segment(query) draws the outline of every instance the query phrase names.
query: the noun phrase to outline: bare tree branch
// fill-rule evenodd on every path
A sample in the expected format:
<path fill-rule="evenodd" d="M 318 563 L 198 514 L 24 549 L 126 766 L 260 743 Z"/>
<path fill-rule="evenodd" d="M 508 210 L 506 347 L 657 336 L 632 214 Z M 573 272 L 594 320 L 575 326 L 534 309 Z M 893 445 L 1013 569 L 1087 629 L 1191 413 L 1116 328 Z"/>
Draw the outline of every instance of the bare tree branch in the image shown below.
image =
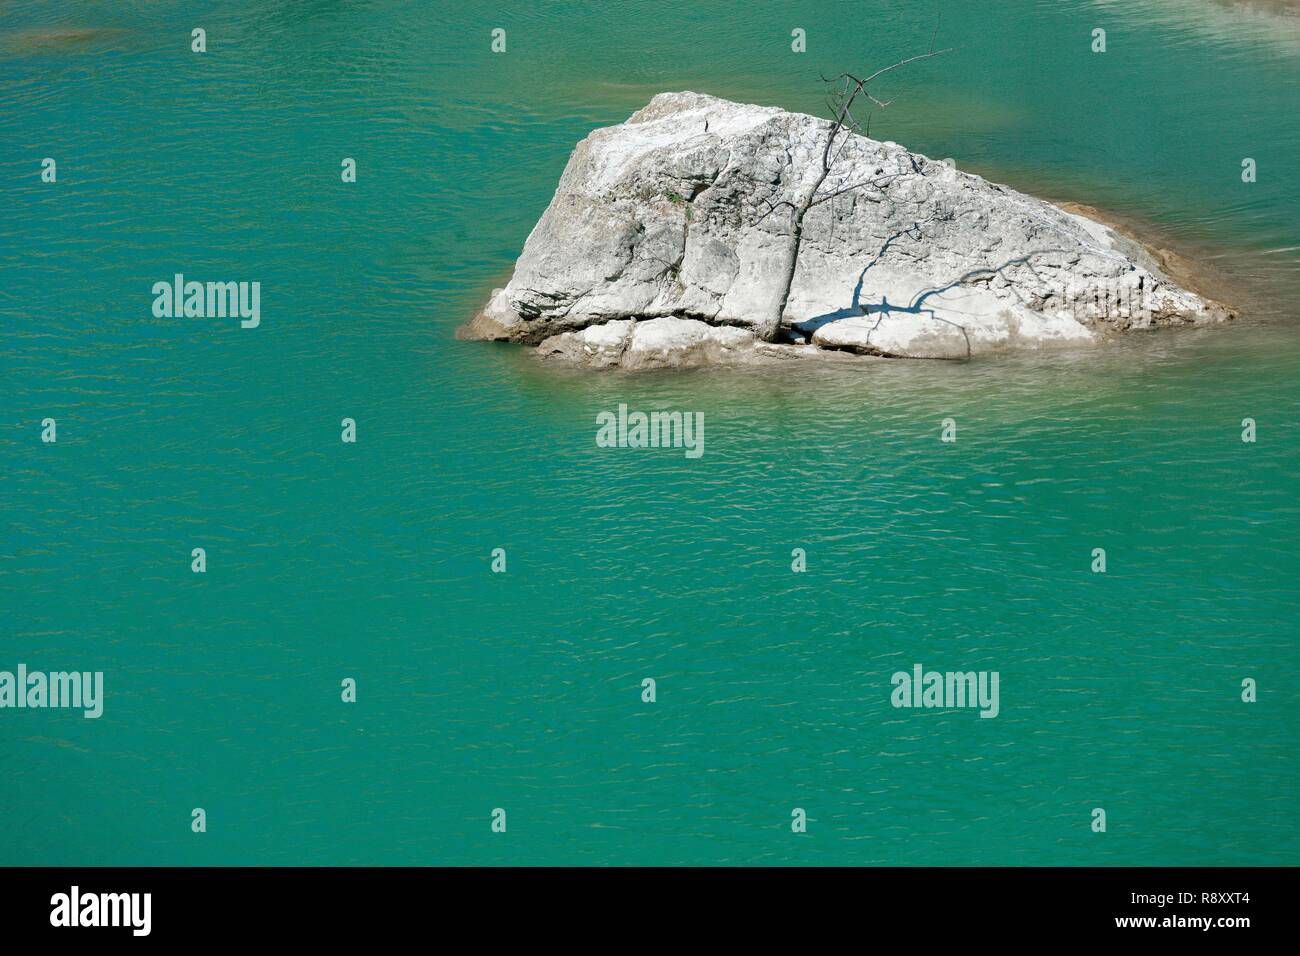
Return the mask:
<path fill-rule="evenodd" d="M 773 205 L 769 200 L 765 199 L 764 202 L 768 203 L 769 207 L 768 211 L 761 216 L 756 222 L 757 224 L 762 222 L 775 211 L 783 206 L 789 206 L 792 210 L 796 208 L 793 202 L 787 200 L 783 200 Z"/>
<path fill-rule="evenodd" d="M 816 198 L 810 203 L 809 208 L 814 207 L 851 191 L 867 186 L 874 186 L 878 188 L 883 185 L 887 185 L 897 179 L 900 174 L 891 174 L 880 180 L 868 179 L 846 186 L 826 195 Z"/>
<path fill-rule="evenodd" d="M 778 335 L 795 274 L 801 244 L 804 217 L 811 208 L 852 191 L 869 186 L 882 187 L 901 174 L 894 174 L 879 180 L 870 179 L 849 185 L 843 185 L 824 196 L 819 194 L 852 137 L 860 128 L 852 110 L 859 96 L 882 109 L 887 108 L 893 100 L 881 100 L 868 89 L 869 85 L 881 77 L 907 65 L 950 53 L 954 48 L 935 49 L 939 25 L 937 20 L 928 51 L 910 56 L 877 70 L 863 79 L 847 71 L 832 77 L 821 76 L 827 87 L 825 102 L 832 119 L 821 157 L 821 168 L 814 183 L 796 202 L 787 200 L 774 204 L 767 200 L 770 207 L 758 221 L 762 222 L 783 205 L 792 209 L 792 225 L 780 294 L 771 311 L 760 323 L 760 334 L 769 341 L 774 341 Z M 869 111 L 866 131 L 869 136 L 871 115 Z"/>

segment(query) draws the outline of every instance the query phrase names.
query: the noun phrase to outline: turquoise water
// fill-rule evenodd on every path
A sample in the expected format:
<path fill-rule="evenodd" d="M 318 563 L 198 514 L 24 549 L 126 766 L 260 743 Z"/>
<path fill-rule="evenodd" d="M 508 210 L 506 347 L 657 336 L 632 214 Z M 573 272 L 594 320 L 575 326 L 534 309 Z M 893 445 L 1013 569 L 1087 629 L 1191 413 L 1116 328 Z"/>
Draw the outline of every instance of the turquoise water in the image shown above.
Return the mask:
<path fill-rule="evenodd" d="M 1296 797 L 1300 455 L 1299 20 L 1266 12 L 1230 15 L 1213 0 L 943 4 L 941 36 L 960 50 L 900 76 L 872 132 L 1038 194 L 1097 204 L 1196 258 L 1244 314 L 1233 328 L 1134 337 L 1121 348 L 981 360 L 620 375 L 554 370 L 513 347 L 454 341 L 453 333 L 507 274 L 578 138 L 675 88 L 817 112 L 820 72 L 888 63 L 928 43 L 936 4 L 554 3 L 523 9 L 442 3 L 16 3 L 0 4 L 0 669 L 103 670 L 108 700 L 98 721 L 67 711 L 0 710 L 0 864 L 1300 864 Z M 706 455 L 596 448 L 595 415 L 623 404 L 703 412 Z M 174 275 L 262 282 L 261 327 L 243 331 L 235 319 L 154 319 L 150 286 Z M 925 668 L 999 671 L 1001 714 L 891 708 L 892 673 Z M 189 52 L 192 27 L 207 29 L 208 53 Z M 207 574 L 190 573 L 190 550 L 207 548 Z M 808 53 L 789 52 L 792 28 L 808 30 Z M 358 182 L 340 182 L 342 157 L 358 159 Z M 358 443 L 340 442 L 341 418 L 357 420 Z M 40 182 L 44 156 L 58 160 L 58 183 Z M 958 421 L 957 443 L 938 441 L 943 418 Z M 808 833 L 791 833 L 793 807 L 807 809 Z M 1241 158 L 1257 160 L 1258 182 L 1241 183 Z M 1258 420 L 1258 442 L 1240 441 L 1242 418 Z M 340 701 L 342 678 L 358 680 L 357 703 Z M 43 418 L 57 419 L 58 443 L 41 443 Z M 207 810 L 207 833 L 190 832 L 192 808 Z M 507 574 L 488 570 L 496 547 L 508 551 Z M 808 572 L 790 572 L 794 547 L 807 549 Z M 1107 549 L 1107 574 L 1090 573 L 1095 547 Z M 641 703 L 642 678 L 657 679 L 657 702 Z M 1239 700 L 1245 677 L 1258 681 L 1258 703 Z M 1093 807 L 1107 810 L 1107 833 L 1090 831 Z M 1107 30 L 1107 53 L 1090 52 L 1093 28 Z M 507 53 L 489 51 L 496 26 L 507 29 Z M 508 810 L 507 833 L 489 829 L 495 807 Z"/>

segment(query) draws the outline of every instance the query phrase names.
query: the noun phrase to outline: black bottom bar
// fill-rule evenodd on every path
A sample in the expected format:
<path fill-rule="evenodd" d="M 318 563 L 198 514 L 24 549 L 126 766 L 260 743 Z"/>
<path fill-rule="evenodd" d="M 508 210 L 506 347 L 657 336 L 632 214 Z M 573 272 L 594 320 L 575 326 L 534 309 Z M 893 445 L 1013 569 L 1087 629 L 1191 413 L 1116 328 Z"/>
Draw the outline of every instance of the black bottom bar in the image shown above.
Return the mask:
<path fill-rule="evenodd" d="M 268 869 L 59 869 L 0 869 L 0 919 L 5 939 L 75 937 L 81 942 L 136 938 L 208 943 L 285 936 L 301 942 L 337 943 L 392 938 L 404 932 L 464 930 L 492 940 L 505 935 L 538 941 L 590 937 L 613 941 L 607 932 L 621 925 L 631 938 L 682 940 L 677 930 L 725 935 L 730 939 L 808 939 L 808 932 L 847 931 L 862 939 L 911 941 L 1029 939 L 1104 935 L 1187 939 L 1193 936 L 1229 943 L 1259 929 L 1281 931 L 1288 919 L 1281 913 L 1295 872 L 1281 868 L 987 869 Z"/>

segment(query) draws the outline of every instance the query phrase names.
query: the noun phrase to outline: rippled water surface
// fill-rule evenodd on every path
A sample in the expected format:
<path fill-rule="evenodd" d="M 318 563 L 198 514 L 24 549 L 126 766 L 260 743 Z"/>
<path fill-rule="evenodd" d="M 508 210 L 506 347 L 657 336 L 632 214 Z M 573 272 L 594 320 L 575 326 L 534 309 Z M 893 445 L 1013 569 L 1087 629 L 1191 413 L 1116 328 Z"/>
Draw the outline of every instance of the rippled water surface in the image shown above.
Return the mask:
<path fill-rule="evenodd" d="M 60 711 L 0 711 L 0 864 L 521 863 L 1295 864 L 1300 477 L 1299 28 L 1292 4 L 1215 2 L 749 3 L 40 3 L 18 0 L 0 9 L 0 668 L 104 670 L 108 697 L 99 721 Z M 872 132 L 1037 194 L 1098 205 L 1191 257 L 1244 315 L 1232 328 L 1134 337 L 1122 347 L 977 360 L 627 375 L 559 371 L 512 347 L 454 341 L 453 332 L 507 274 L 577 140 L 673 88 L 819 112 L 819 73 L 887 63 L 928 44 L 937 8 L 954 55 L 900 75 Z M 890 674 L 914 665 L 1001 673 L 1001 716 L 890 707 Z M 595 415 L 620 404 L 703 412 L 706 455 L 596 448 Z M 220 319 L 154 319 L 150 286 L 175 274 L 262 282 L 262 327 Z M 809 833 L 790 833 L 791 808 L 807 808 Z M 494 547 L 508 550 L 508 574 L 488 573 Z M 357 419 L 358 444 L 339 442 L 341 418 Z M 358 159 L 358 183 L 339 181 L 343 156 Z M 508 809 L 508 833 L 489 832 L 492 808 Z M 194 546 L 208 549 L 207 574 L 189 572 Z M 58 444 L 40 443 L 44 417 L 58 419 Z M 207 29 L 208 53 L 188 51 L 194 26 Z M 58 159 L 58 183 L 39 181 L 44 156 Z M 191 808 L 207 809 L 208 833 L 190 832 Z M 507 53 L 491 54 L 489 31 L 507 29 Z M 790 573 L 793 547 L 807 549 L 808 573 Z M 1090 832 L 1092 808 L 1107 809 L 1108 833 Z M 807 29 L 808 53 L 789 52 L 794 27 Z M 359 681 L 356 705 L 338 700 L 347 676 Z M 642 678 L 658 680 L 658 702 L 641 703 Z M 1241 183 L 1241 158 L 1257 160 L 1258 182 Z M 955 445 L 937 440 L 946 417 L 959 423 Z M 1095 547 L 1107 549 L 1107 574 L 1089 572 Z M 1258 703 L 1240 702 L 1244 677 L 1258 681 Z M 1240 441 L 1244 417 L 1258 421 L 1258 442 Z M 1095 27 L 1107 30 L 1107 53 L 1090 52 Z"/>

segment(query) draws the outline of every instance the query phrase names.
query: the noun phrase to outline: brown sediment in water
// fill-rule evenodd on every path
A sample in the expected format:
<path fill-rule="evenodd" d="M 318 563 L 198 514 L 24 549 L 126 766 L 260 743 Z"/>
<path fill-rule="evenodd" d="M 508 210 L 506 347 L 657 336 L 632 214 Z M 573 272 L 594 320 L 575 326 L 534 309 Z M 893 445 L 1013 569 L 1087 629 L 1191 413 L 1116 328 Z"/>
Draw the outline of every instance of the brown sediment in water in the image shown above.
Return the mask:
<path fill-rule="evenodd" d="M 1100 209 L 1094 206 L 1074 201 L 1049 199 L 1053 204 L 1070 213 L 1081 216 L 1111 229 L 1138 245 L 1154 259 L 1161 272 L 1175 283 L 1226 309 L 1235 317 L 1240 313 L 1247 300 L 1246 294 L 1223 273 L 1190 251 L 1182 252 L 1169 247 L 1170 239 L 1160 236 L 1160 231 L 1152 224 L 1131 216 Z"/>
<path fill-rule="evenodd" d="M 1300 16 L 1300 0 L 1213 0 L 1217 5 L 1232 10 L 1258 12 L 1278 16 Z"/>
<path fill-rule="evenodd" d="M 121 28 L 99 27 L 83 27 L 77 28 L 35 29 L 0 35 L 0 48 L 10 52 L 67 52 L 94 46 L 103 41 L 115 40 L 129 32 Z"/>
<path fill-rule="evenodd" d="M 496 330 L 490 320 L 484 315 L 484 310 L 495 291 L 505 287 L 513 276 L 515 262 L 498 273 L 494 280 L 484 283 L 477 288 L 475 301 L 479 303 L 469 317 L 456 327 L 453 335 L 457 340 L 472 341 L 490 340 L 496 338 Z"/>

